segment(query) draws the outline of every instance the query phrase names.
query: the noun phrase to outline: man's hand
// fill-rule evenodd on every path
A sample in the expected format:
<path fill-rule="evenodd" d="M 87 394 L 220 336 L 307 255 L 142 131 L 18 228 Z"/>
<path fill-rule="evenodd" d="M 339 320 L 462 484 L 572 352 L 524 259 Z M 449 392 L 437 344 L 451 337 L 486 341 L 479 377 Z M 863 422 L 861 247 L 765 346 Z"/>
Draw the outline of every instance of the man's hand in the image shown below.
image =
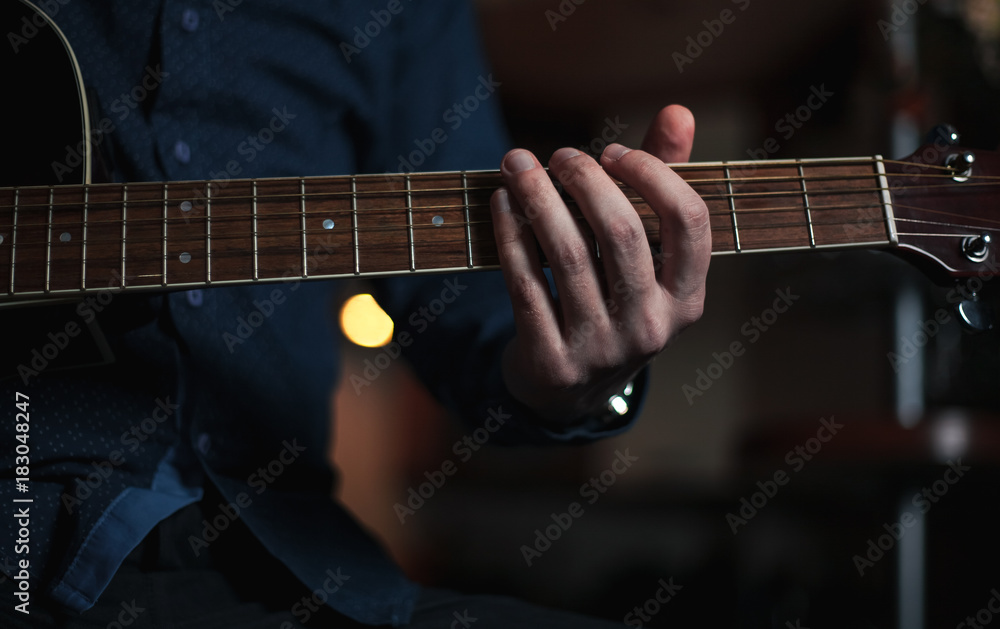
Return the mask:
<path fill-rule="evenodd" d="M 602 410 L 609 397 L 618 391 L 682 329 L 701 317 L 711 250 L 711 236 L 708 211 L 700 197 L 663 162 L 684 162 L 689 158 L 694 132 L 693 115 L 681 106 L 669 106 L 660 112 L 647 134 L 640 152 L 612 143 L 597 161 L 569 147 L 554 152 L 548 167 L 576 202 L 597 239 L 601 258 L 596 258 L 592 240 L 586 237 L 536 157 L 521 148 L 508 153 L 500 166 L 506 186 L 494 193 L 491 204 L 500 262 L 514 309 L 516 335 L 505 349 L 502 374 L 512 395 L 550 421 L 568 421 Z M 659 216 L 663 257 L 655 266 L 639 216 L 612 178 L 633 187 Z M 537 254 L 536 238 L 552 270 L 559 298 L 553 298 Z"/>

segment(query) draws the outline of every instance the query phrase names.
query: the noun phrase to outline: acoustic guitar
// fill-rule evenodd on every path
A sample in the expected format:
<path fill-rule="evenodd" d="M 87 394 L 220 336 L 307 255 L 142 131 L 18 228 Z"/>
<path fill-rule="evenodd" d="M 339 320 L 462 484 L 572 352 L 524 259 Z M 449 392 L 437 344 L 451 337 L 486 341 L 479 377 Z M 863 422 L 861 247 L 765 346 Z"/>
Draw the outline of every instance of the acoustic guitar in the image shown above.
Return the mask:
<path fill-rule="evenodd" d="M 7 85 L 30 85 L 5 99 L 13 134 L 14 161 L 0 172 L 0 306 L 60 298 L 75 299 L 103 290 L 132 292 L 267 282 L 447 272 L 498 268 L 488 202 L 501 181 L 499 170 L 346 176 L 139 183 L 91 183 L 92 134 L 81 73 L 69 43 L 51 19 L 25 0 L 3 3 L 0 15 L 7 37 L 3 65 L 11 75 Z M 702 196 L 710 211 L 714 255 L 859 247 L 884 249 L 906 255 L 945 277 L 995 276 L 999 262 L 994 241 L 1000 222 L 1000 157 L 998 153 L 962 148 L 943 135 L 902 161 L 880 157 L 722 162 L 679 164 L 672 167 Z M 652 248 L 658 245 L 658 218 L 632 190 L 622 186 L 644 222 Z"/>

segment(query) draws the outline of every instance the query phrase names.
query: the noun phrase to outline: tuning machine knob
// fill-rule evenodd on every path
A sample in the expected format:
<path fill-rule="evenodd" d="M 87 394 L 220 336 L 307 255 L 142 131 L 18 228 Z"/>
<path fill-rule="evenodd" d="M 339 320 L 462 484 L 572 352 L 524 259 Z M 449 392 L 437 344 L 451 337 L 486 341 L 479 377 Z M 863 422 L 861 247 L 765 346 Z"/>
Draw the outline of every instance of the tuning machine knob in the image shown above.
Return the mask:
<path fill-rule="evenodd" d="M 975 161 L 975 155 L 969 151 L 963 151 L 963 152 L 951 155 L 946 159 L 945 164 L 953 174 L 953 180 L 960 183 L 968 180 L 972 173 L 972 167 Z"/>
<path fill-rule="evenodd" d="M 977 293 L 972 293 L 970 297 L 962 300 L 956 307 L 957 312 L 964 328 L 969 331 L 977 333 L 991 330 L 993 326 L 994 313 L 992 309 L 981 301 Z"/>
<path fill-rule="evenodd" d="M 992 238 L 989 233 L 985 232 L 977 236 L 967 236 L 962 241 L 962 250 L 964 254 L 970 261 L 978 263 L 985 261 L 989 253 Z"/>
<path fill-rule="evenodd" d="M 939 124 L 932 128 L 926 137 L 926 143 L 931 144 L 937 144 L 941 141 L 948 146 L 954 146 L 958 144 L 960 140 L 960 136 L 955 127 L 950 124 Z"/>

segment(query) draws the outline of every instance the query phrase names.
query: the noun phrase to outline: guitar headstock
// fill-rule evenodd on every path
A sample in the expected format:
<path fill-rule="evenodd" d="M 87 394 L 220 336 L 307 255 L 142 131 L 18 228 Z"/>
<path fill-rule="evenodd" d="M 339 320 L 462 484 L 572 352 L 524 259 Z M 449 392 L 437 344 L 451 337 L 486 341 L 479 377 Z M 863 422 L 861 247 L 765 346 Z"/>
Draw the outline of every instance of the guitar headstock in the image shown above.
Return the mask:
<path fill-rule="evenodd" d="M 949 144 L 942 135 L 935 142 L 921 147 L 911 156 L 898 161 L 890 160 L 885 161 L 886 178 L 893 210 L 895 227 L 900 248 L 916 253 L 948 275 L 954 277 L 980 276 L 987 279 L 1000 273 L 1000 152 L 971 149 Z"/>

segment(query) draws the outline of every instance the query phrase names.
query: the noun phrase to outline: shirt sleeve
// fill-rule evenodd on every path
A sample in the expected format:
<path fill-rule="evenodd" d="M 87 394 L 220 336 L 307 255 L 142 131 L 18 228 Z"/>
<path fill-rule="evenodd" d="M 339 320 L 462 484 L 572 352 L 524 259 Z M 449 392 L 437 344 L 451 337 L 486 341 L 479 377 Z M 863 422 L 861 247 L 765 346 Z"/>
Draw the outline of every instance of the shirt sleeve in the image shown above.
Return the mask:
<path fill-rule="evenodd" d="M 395 278 L 376 281 L 376 298 L 396 323 L 396 338 L 417 373 L 432 393 L 471 428 L 487 425 L 494 433 L 491 443 L 585 442 L 622 432 L 634 422 L 640 404 L 631 404 L 628 413 L 587 417 L 566 425 L 547 424 L 508 393 L 501 375 L 501 354 L 514 333 L 512 309 L 500 272 L 484 272 Z M 510 144 L 502 124 L 496 88 L 500 85 L 486 68 L 477 35 L 478 27 L 470 1 L 450 0 L 434 10 L 414 8 L 400 16 L 406 19 L 398 36 L 396 95 L 387 126 L 392 132 L 380 145 L 387 149 L 373 166 L 389 172 L 477 169 L 496 169 Z"/>

